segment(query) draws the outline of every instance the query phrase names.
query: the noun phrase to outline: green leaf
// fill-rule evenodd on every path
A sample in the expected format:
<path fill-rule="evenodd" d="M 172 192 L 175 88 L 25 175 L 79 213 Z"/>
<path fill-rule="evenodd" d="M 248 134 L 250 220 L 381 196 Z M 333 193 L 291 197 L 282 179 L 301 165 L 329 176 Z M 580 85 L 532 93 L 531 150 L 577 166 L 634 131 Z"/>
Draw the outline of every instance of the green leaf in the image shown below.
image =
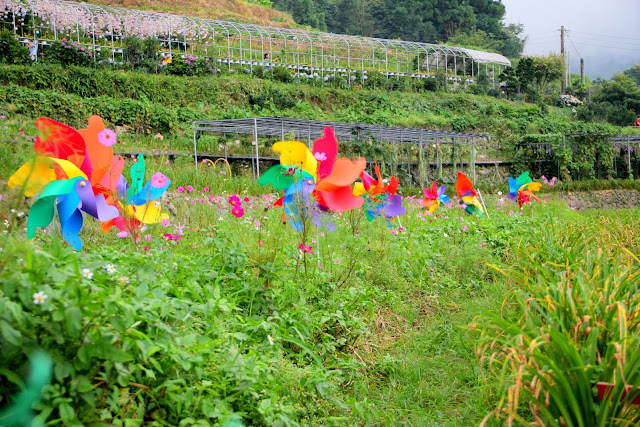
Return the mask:
<path fill-rule="evenodd" d="M 67 403 L 63 403 L 58 406 L 59 412 L 61 417 L 64 422 L 68 422 L 72 421 L 75 417 L 75 413 L 73 408 Z"/>
<path fill-rule="evenodd" d="M 65 324 L 67 332 L 71 337 L 75 338 L 79 338 L 82 327 L 82 313 L 79 308 L 74 306 L 69 306 L 65 311 Z"/>
<path fill-rule="evenodd" d="M 20 346 L 22 343 L 22 336 L 20 332 L 13 328 L 11 324 L 10 324 L 4 320 L 0 322 L 0 328 L 3 338 L 9 343 L 16 346 Z"/>

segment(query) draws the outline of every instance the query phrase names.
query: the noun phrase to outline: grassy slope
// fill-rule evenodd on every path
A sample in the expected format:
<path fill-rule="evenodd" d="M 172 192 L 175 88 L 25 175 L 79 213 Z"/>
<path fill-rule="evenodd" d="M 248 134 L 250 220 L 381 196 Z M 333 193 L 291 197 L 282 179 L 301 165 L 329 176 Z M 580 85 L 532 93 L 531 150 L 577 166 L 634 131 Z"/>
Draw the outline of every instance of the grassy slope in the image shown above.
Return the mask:
<path fill-rule="evenodd" d="M 259 5 L 246 3 L 240 0 L 177 0 L 169 2 L 162 0 L 92 0 L 90 3 L 126 8 L 168 13 L 219 20 L 224 20 L 254 24 L 264 26 L 271 26 L 291 28 L 297 25 L 288 14 Z"/>
<path fill-rule="evenodd" d="M 525 133 L 572 133 L 588 131 L 617 132 L 612 127 L 583 123 L 572 118 L 569 110 L 550 108 L 546 113 L 536 105 L 462 93 L 385 91 L 364 89 L 357 91 L 296 84 L 287 84 L 241 75 L 222 75 L 214 77 L 183 77 L 48 66 L 44 67 L 0 67 L 0 82 L 18 85 L 0 88 L 0 94 L 5 95 L 7 102 L 0 104 L 0 110 L 29 116 L 46 115 L 74 126 L 81 126 L 89 114 L 101 114 L 111 126 L 127 126 L 130 130 L 153 134 L 159 132 L 176 138 L 170 142 L 173 150 L 188 150 L 191 143 L 189 120 L 230 118 L 275 115 L 315 119 L 490 133 L 497 144 L 514 141 Z"/>

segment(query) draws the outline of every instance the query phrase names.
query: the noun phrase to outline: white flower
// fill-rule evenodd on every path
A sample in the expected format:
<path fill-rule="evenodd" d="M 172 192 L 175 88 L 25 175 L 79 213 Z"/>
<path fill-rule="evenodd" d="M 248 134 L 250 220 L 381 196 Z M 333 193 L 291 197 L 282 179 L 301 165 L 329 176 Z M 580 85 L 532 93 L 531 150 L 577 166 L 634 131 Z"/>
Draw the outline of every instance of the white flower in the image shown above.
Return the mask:
<path fill-rule="evenodd" d="M 46 298 L 48 298 L 48 296 L 44 294 L 45 293 L 41 291 L 39 292 L 38 292 L 33 295 L 34 303 L 35 304 L 41 304 L 45 302 Z"/>
<path fill-rule="evenodd" d="M 502 196 L 503 193 L 500 191 L 499 190 L 497 194 L 499 195 L 497 196 Z"/>
<path fill-rule="evenodd" d="M 267 339 L 269 343 L 269 345 L 274 345 L 274 338 L 272 336 L 268 335 L 267 334 Z"/>
<path fill-rule="evenodd" d="M 117 271 L 116 270 L 115 266 L 111 264 L 107 264 L 104 268 L 109 275 L 113 274 Z"/>
<path fill-rule="evenodd" d="M 129 283 L 129 278 L 125 276 L 123 276 L 119 278 L 118 281 L 121 285 L 125 285 Z"/>
<path fill-rule="evenodd" d="M 5 227 L 9 227 L 9 225 L 10 225 L 8 220 L 6 219 L 4 219 L 3 224 Z"/>
<path fill-rule="evenodd" d="M 446 238 L 449 237 L 447 233 L 444 233 L 444 237 Z"/>
<path fill-rule="evenodd" d="M 218 220 L 218 221 L 222 221 L 225 219 L 223 217 L 219 217 Z"/>
<path fill-rule="evenodd" d="M 84 277 L 90 280 L 93 276 L 93 274 L 90 270 L 85 268 L 85 269 L 81 270 L 83 271 L 81 272 Z"/>

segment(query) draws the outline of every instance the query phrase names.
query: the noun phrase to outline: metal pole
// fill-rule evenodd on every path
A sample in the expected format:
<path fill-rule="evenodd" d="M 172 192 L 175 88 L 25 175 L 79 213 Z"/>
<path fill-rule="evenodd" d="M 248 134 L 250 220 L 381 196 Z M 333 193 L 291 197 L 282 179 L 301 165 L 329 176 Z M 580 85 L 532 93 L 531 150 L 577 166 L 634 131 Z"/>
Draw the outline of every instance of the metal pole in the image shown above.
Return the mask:
<path fill-rule="evenodd" d="M 473 178 L 474 184 L 476 181 L 476 171 L 475 164 L 476 160 L 475 145 L 475 137 L 472 137 L 472 164 Z"/>
<path fill-rule="evenodd" d="M 627 148 L 627 156 L 628 170 L 630 176 L 631 174 L 631 169 L 632 171 L 631 164 L 631 160 L 630 149 L 629 138 L 627 135 L 627 140 L 626 144 Z"/>
<path fill-rule="evenodd" d="M 490 216 L 485 204 L 484 200 L 481 194 L 480 190 L 477 190 L 477 192 L 480 198 L 482 204 L 484 208 L 486 215 L 487 213 L 487 218 L 490 219 Z M 475 185 L 475 182 L 474 183 Z"/>
<path fill-rule="evenodd" d="M 254 118 L 254 129 L 255 145 L 256 147 L 255 151 L 256 169 L 256 178 L 260 178 L 259 165 L 259 161 L 258 140 L 258 133 L 257 122 L 257 118 Z"/>
<path fill-rule="evenodd" d="M 197 150 L 197 146 L 196 127 L 194 122 L 193 125 L 193 133 L 194 153 L 194 157 L 196 172 L 198 172 L 198 165 Z"/>

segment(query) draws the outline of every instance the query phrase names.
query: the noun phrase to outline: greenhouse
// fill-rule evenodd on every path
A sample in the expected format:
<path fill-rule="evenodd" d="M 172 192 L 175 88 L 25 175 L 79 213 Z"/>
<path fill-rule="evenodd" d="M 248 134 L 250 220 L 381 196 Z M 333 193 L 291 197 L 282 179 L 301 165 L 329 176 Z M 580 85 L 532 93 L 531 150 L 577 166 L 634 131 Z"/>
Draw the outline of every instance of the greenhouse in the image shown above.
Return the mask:
<path fill-rule="evenodd" d="M 94 61 L 122 61 L 125 37 L 155 38 L 160 42 L 162 54 L 167 62 L 177 55 L 183 57 L 211 58 L 217 65 L 213 70 L 235 71 L 260 67 L 271 70 L 276 67 L 285 67 L 293 74 L 302 78 L 328 79 L 332 77 L 344 79 L 350 83 L 362 82 L 368 78 L 367 74 L 375 71 L 387 78 L 428 78 L 442 72 L 451 83 L 463 85 L 473 83 L 480 72 L 492 79 L 512 63 L 500 54 L 442 45 L 342 35 L 295 29 L 268 27 L 137 10 L 58 0 L 0 0 L 0 25 L 14 31 L 16 37 L 25 43 L 46 46 L 54 41 L 72 42 L 94 53 L 92 57 Z"/>
<path fill-rule="evenodd" d="M 370 162 L 377 161 L 384 173 L 401 177 L 406 182 L 412 181 L 424 185 L 432 179 L 454 180 L 458 170 L 462 169 L 475 179 L 477 149 L 487 146 L 490 140 L 489 135 L 414 128 L 311 120 L 281 117 L 259 117 L 255 118 L 203 121 L 192 122 L 195 164 L 197 169 L 201 152 L 207 152 L 206 157 L 219 157 L 228 161 L 240 158 L 251 162 L 254 176 L 259 176 L 264 167 L 259 163 L 277 161 L 271 147 L 274 142 L 281 140 L 298 140 L 306 143 L 311 147 L 315 139 L 321 137 L 326 126 L 332 127 L 340 147 L 341 155 L 349 158 L 364 157 Z M 449 175 L 445 176 L 443 165 L 453 167 L 447 168 Z"/>

